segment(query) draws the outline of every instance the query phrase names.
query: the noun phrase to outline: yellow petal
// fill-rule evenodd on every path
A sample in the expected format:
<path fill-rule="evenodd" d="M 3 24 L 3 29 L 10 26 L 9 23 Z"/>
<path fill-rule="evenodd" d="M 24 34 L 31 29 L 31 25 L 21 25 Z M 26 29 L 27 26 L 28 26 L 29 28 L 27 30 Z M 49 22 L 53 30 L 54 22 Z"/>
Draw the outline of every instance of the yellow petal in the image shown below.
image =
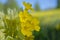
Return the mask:
<path fill-rule="evenodd" d="M 24 36 L 28 36 L 28 37 L 32 35 L 32 32 L 27 30 L 21 29 L 21 31 Z"/>
<path fill-rule="evenodd" d="M 40 30 L 40 27 L 39 26 L 35 26 L 35 30 L 38 31 Z"/>

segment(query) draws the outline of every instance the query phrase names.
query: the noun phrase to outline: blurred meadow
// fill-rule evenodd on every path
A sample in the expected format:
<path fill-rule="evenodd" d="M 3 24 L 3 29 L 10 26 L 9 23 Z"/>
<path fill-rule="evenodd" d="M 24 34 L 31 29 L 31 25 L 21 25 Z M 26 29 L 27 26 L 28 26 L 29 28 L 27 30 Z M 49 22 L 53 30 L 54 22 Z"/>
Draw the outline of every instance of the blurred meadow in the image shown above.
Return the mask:
<path fill-rule="evenodd" d="M 0 40 L 60 40 L 60 0 L 0 0 Z"/>

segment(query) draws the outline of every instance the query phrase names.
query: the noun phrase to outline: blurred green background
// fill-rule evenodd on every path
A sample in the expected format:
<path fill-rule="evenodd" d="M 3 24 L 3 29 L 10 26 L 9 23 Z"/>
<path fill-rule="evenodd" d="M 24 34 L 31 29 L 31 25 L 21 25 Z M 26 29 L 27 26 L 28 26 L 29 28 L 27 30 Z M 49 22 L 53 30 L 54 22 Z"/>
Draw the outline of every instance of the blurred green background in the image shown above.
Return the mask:
<path fill-rule="evenodd" d="M 37 17 L 40 21 L 40 25 L 41 29 L 40 32 L 38 32 L 34 31 L 33 34 L 35 37 L 34 39 L 37 40 L 60 40 L 60 0 L 40 0 L 42 1 L 38 0 L 29 0 L 31 1 L 27 0 L 20 0 L 21 1 L 17 0 L 19 1 L 15 0 L 0 0 L 0 20 L 1 22 L 1 18 L 3 14 L 3 11 L 6 15 L 7 14 L 9 13 L 7 12 L 9 8 L 10 9 L 15 11 L 16 14 L 16 12 L 19 13 L 21 11 L 23 11 L 24 7 L 22 4 L 23 1 L 25 1 L 31 3 L 34 9 L 34 11 L 30 13 L 32 16 Z M 1 23 L 0 25 L 1 27 Z"/>

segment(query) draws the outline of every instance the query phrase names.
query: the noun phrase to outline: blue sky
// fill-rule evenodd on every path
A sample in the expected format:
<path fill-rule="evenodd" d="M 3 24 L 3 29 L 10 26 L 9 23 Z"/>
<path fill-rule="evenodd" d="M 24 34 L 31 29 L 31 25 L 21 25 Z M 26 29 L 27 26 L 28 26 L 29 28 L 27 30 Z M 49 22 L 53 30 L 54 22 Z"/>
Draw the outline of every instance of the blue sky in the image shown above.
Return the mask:
<path fill-rule="evenodd" d="M 16 0 L 19 6 L 23 6 L 22 3 L 24 1 L 28 2 L 32 4 L 32 7 L 34 7 L 34 5 L 37 1 L 39 3 L 41 10 L 43 10 L 51 8 L 56 8 L 57 4 L 57 0 Z M 0 2 L 5 3 L 7 1 L 5 0 L 0 0 Z"/>

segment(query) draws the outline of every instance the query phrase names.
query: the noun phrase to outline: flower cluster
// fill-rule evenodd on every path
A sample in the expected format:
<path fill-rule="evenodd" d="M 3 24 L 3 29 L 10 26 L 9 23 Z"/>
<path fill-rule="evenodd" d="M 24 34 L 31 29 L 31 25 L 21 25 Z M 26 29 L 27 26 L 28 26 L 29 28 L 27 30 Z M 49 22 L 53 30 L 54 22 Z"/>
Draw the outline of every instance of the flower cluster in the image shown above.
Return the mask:
<path fill-rule="evenodd" d="M 33 16 L 29 14 L 28 10 L 32 9 L 32 8 L 31 4 L 23 2 L 23 4 L 25 7 L 24 11 L 19 13 L 19 15 L 21 26 L 21 31 L 23 35 L 28 37 L 32 35 L 32 31 L 36 30 L 37 31 L 41 30 L 40 29 L 39 24 L 39 22 L 36 18 L 32 17 Z"/>

